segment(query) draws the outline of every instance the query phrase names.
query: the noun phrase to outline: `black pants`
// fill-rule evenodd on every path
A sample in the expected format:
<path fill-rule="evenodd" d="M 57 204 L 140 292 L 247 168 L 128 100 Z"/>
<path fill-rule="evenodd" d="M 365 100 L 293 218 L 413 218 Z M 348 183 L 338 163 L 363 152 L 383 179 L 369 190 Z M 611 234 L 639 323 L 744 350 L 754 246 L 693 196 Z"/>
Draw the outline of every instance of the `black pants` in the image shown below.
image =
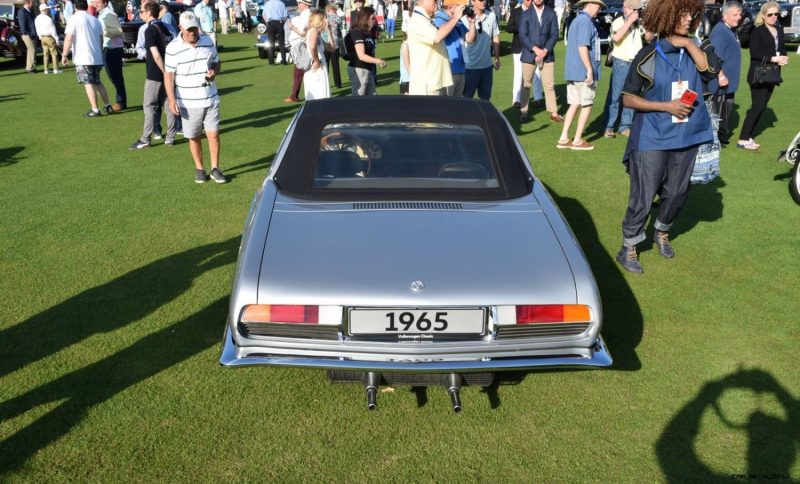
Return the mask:
<path fill-rule="evenodd" d="M 739 138 L 740 140 L 747 140 L 753 138 L 753 134 L 760 118 L 770 99 L 775 87 L 773 84 L 766 86 L 751 86 L 751 106 L 746 115 Z"/>
<path fill-rule="evenodd" d="M 115 48 L 103 49 L 103 56 L 104 66 L 111 83 L 114 85 L 116 94 L 116 102 L 120 105 L 122 109 L 127 109 L 127 97 L 123 74 L 123 48 Z"/>
<path fill-rule="evenodd" d="M 286 50 L 285 41 L 284 22 L 276 20 L 269 20 L 267 27 L 267 34 L 269 38 L 270 44 L 268 51 L 268 60 L 270 64 L 273 64 L 275 60 L 275 46 L 277 45 L 280 50 L 282 63 L 286 63 Z"/>
<path fill-rule="evenodd" d="M 689 183 L 698 147 L 693 146 L 682 150 L 650 151 L 635 152 L 629 164 L 630 185 L 629 204 L 623 222 L 623 245 L 633 246 L 646 239 L 644 232 L 654 197 L 660 192 L 660 202 L 658 214 L 655 223 L 655 229 L 668 232 L 688 196 Z"/>
<path fill-rule="evenodd" d="M 339 54 L 338 49 L 332 52 L 325 51 L 325 56 L 327 64 L 332 70 L 333 74 L 334 84 L 337 88 L 341 88 L 342 86 L 340 69 L 339 60 Z"/>
<path fill-rule="evenodd" d="M 723 98 L 717 97 L 713 98 L 713 110 L 720 115 L 720 122 L 718 132 L 719 140 L 724 143 L 727 143 L 732 133 L 734 126 L 730 126 L 730 119 L 734 109 L 734 101 L 735 93 L 726 93 Z"/>

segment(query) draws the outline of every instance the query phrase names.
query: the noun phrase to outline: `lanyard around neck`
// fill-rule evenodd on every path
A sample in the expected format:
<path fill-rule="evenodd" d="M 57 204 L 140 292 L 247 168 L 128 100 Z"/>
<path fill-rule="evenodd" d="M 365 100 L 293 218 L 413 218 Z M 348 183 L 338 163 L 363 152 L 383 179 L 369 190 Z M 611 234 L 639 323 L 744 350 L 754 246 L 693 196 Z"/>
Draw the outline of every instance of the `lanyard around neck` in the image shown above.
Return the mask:
<path fill-rule="evenodd" d="M 678 77 L 678 80 L 680 80 L 680 66 L 681 66 L 685 51 L 685 49 L 681 48 L 677 65 L 672 64 L 667 57 L 663 50 L 659 41 L 656 45 L 656 50 L 662 58 L 674 71 Z"/>

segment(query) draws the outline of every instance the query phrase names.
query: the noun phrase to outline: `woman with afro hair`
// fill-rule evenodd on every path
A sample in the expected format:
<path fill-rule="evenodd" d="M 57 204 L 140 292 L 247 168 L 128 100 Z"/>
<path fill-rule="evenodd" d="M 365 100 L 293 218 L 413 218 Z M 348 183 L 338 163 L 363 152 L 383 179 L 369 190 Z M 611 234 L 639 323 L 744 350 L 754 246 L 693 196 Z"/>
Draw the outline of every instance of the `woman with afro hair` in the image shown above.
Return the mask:
<path fill-rule="evenodd" d="M 638 273 L 643 272 L 635 246 L 646 239 L 645 229 L 652 203 L 656 194 L 660 195 L 660 203 L 655 223 L 655 241 L 661 256 L 671 258 L 675 255 L 668 234 L 676 217 L 687 198 L 690 178 L 699 145 L 712 141 L 713 137 L 711 120 L 702 98 L 703 83 L 716 77 L 721 65 L 708 40 L 698 47 L 690 33 L 696 30 L 704 12 L 703 4 L 697 0 L 661 0 L 649 2 L 643 13 L 643 27 L 656 36 L 652 42 L 641 50 L 634 59 L 623 89 L 623 105 L 636 111 L 630 137 L 623 161 L 627 166 L 630 177 L 630 190 L 628 207 L 623 222 L 623 245 L 616 258 L 627 271 Z M 693 94 L 686 91 L 692 91 L 698 97 L 689 104 L 680 100 L 686 92 L 685 102 Z"/>

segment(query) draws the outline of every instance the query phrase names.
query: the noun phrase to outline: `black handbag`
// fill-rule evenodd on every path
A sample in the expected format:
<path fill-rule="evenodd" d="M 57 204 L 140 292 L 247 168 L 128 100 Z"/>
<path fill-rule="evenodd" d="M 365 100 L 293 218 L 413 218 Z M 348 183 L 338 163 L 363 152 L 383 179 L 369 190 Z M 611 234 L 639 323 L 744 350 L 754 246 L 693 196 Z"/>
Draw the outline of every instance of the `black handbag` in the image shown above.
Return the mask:
<path fill-rule="evenodd" d="M 761 65 L 754 65 L 753 80 L 753 84 L 760 85 L 773 85 L 780 84 L 782 81 L 780 66 L 772 63 L 767 63 L 767 58 L 763 58 Z"/>

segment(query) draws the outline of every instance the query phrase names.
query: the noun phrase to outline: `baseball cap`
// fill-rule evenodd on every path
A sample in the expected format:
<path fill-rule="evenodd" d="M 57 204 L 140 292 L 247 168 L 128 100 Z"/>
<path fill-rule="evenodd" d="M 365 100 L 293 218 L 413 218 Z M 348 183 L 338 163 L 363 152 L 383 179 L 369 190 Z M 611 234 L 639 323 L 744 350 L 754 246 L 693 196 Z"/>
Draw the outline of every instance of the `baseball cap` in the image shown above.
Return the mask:
<path fill-rule="evenodd" d="M 193 12 L 189 11 L 184 11 L 180 16 L 179 24 L 181 28 L 185 29 L 196 28 L 200 28 L 199 22 L 196 16 Z"/>
<path fill-rule="evenodd" d="M 49 10 L 50 6 L 49 8 L 48 5 L 43 3 L 39 5 L 39 9 L 40 11 L 44 11 Z"/>
<path fill-rule="evenodd" d="M 313 6 L 313 4 L 311 0 L 298 0 L 298 3 L 301 3 L 308 6 Z"/>

